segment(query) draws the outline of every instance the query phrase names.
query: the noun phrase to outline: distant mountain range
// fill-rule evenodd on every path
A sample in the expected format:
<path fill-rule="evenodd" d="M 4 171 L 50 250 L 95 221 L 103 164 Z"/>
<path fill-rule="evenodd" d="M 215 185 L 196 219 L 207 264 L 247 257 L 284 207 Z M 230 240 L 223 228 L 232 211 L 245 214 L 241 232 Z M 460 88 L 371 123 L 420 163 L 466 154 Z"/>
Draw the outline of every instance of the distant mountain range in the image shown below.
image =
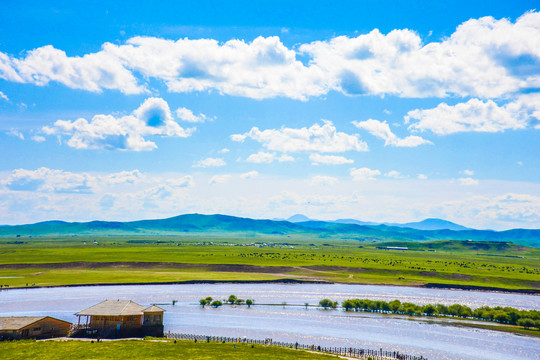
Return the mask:
<path fill-rule="evenodd" d="M 540 247 L 540 230 L 518 229 L 502 231 L 468 229 L 460 225 L 439 219 L 427 219 L 418 223 L 396 224 L 376 224 L 347 219 L 332 221 L 319 221 L 296 215 L 288 220 L 261 220 L 222 215 L 187 214 L 164 219 L 118 222 L 99 221 L 79 222 L 49 221 L 26 225 L 0 226 L 0 237 L 12 237 L 43 236 L 47 235 L 64 236 L 84 235 L 91 236 L 122 235 L 198 235 L 248 237 L 267 237 L 305 239 L 313 238 L 324 239 L 366 241 L 374 242 L 385 241 L 471 240 L 480 241 L 504 241 L 529 246 Z"/>
<path fill-rule="evenodd" d="M 369 225 L 385 225 L 395 227 L 410 228 L 420 230 L 453 230 L 457 231 L 464 230 L 473 230 L 463 226 L 449 221 L 435 218 L 429 218 L 419 222 L 413 222 L 401 224 L 399 223 L 384 223 L 366 222 L 353 219 L 340 219 L 332 221 L 326 221 L 329 222 L 344 224 Z M 287 219 L 287 221 L 295 223 L 307 222 L 314 220 L 300 214 L 296 214 Z"/>

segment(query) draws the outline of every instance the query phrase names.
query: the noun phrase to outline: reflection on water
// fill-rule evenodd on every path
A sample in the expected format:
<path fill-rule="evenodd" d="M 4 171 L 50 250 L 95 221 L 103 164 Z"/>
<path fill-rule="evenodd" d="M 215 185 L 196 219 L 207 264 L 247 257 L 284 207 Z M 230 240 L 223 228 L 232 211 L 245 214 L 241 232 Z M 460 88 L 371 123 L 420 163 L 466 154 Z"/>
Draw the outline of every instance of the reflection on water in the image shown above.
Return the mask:
<path fill-rule="evenodd" d="M 271 303 L 303 304 L 308 303 L 314 305 L 324 297 L 340 301 L 349 298 L 366 298 L 389 301 L 395 299 L 419 304 L 432 303 L 460 303 L 475 308 L 483 305 L 496 306 L 512 306 L 524 309 L 540 309 L 540 297 L 529 295 L 428 289 L 386 286 L 299 284 L 202 284 L 190 285 L 107 286 L 18 290 L 0 291 L 0 316 L 13 315 L 37 315 L 46 314 L 70 321 L 76 321 L 74 313 L 105 299 L 131 299 L 142 304 L 167 303 L 178 300 L 175 306 L 165 305 L 165 331 L 262 339 L 266 338 L 325 346 L 342 346 L 389 350 L 425 356 L 431 359 L 539 359 L 540 340 L 532 338 L 484 330 L 442 325 L 437 323 L 408 320 L 365 313 L 345 313 L 338 310 L 326 311 L 300 306 L 289 307 L 257 305 L 251 308 L 226 306 L 218 309 L 197 306 L 199 298 L 211 296 L 215 299 L 225 299 L 232 293 L 243 299 L 250 298 L 255 299 L 256 304 Z"/>

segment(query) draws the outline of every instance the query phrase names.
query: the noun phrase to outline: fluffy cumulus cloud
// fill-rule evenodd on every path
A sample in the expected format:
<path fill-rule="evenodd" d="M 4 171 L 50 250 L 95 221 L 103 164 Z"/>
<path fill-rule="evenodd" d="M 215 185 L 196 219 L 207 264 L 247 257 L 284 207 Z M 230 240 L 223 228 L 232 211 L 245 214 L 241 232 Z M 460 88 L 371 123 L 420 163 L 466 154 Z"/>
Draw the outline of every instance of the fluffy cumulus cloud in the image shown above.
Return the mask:
<path fill-rule="evenodd" d="M 354 162 L 354 160 L 350 159 L 348 159 L 342 156 L 328 155 L 322 155 L 315 153 L 316 154 L 311 154 L 309 158 L 315 164 L 335 165 L 350 164 Z"/>
<path fill-rule="evenodd" d="M 383 176 L 388 177 L 398 179 L 403 177 L 401 173 L 395 170 L 393 170 L 388 172 Z"/>
<path fill-rule="evenodd" d="M 497 20 L 491 17 L 470 20 L 460 25 L 452 35 L 440 42 L 423 43 L 418 34 L 410 30 L 395 30 L 385 35 L 376 30 L 364 35 L 353 38 L 342 36 L 325 41 L 302 45 L 299 50 L 312 56 L 311 65 L 319 67 L 332 79 L 331 87 L 349 94 L 393 94 L 404 97 L 442 97 L 450 95 L 475 96 L 484 98 L 501 97 L 525 88 L 537 88 L 540 80 L 539 70 L 540 66 L 540 13 L 532 12 L 525 14 L 514 23 L 506 19 Z"/>
<path fill-rule="evenodd" d="M 253 127 L 249 132 L 242 134 L 235 134 L 231 135 L 231 140 L 241 142 L 248 138 L 252 139 L 260 143 L 266 148 L 271 151 L 290 152 L 305 152 L 336 153 L 354 150 L 357 151 L 368 151 L 367 144 L 359 139 L 357 134 L 352 135 L 337 131 L 332 122 L 328 121 L 324 121 L 322 126 L 318 124 L 313 125 L 308 128 L 305 127 L 298 129 L 282 127 L 281 129 L 273 129 L 261 130 L 257 127 Z"/>
<path fill-rule="evenodd" d="M 31 170 L 19 169 L 12 171 L 11 175 L 4 181 L 4 185 L 10 190 L 21 191 L 38 191 L 64 193 L 84 193 L 93 192 L 90 184 L 93 180 L 93 177 L 84 173 L 74 173 L 42 167 L 36 170 Z"/>
<path fill-rule="evenodd" d="M 86 173 L 77 173 L 43 167 L 36 170 L 18 169 L 12 171 L 1 183 L 8 189 L 12 191 L 26 191 L 52 193 L 92 193 L 97 189 L 106 186 L 121 184 L 135 183 L 143 176 L 138 170 L 126 171 L 104 175 L 94 175 Z"/>
<path fill-rule="evenodd" d="M 180 119 L 187 122 L 196 123 L 200 123 L 204 122 L 208 119 L 207 116 L 201 113 L 199 115 L 195 115 L 191 110 L 183 107 L 176 109 L 176 116 Z"/>
<path fill-rule="evenodd" d="M 540 95 L 535 94 L 522 95 L 516 99 L 503 105 L 499 105 L 492 100 L 483 101 L 478 99 L 471 99 L 467 102 L 450 105 L 443 103 L 432 109 L 416 109 L 408 112 L 405 118 L 405 123 L 411 123 L 409 129 L 422 132 L 429 131 L 439 135 L 445 135 L 462 132 L 501 132 L 507 130 L 525 129 L 531 125 L 538 126 L 540 122 Z"/>
<path fill-rule="evenodd" d="M 366 130 L 371 134 L 385 141 L 385 146 L 406 147 L 416 147 L 425 144 L 431 144 L 433 143 L 418 136 L 412 135 L 403 138 L 398 138 L 391 130 L 387 122 L 386 121 L 382 122 L 377 120 L 369 119 L 365 121 L 353 121 L 352 123 L 358 128 Z"/>
<path fill-rule="evenodd" d="M 68 137 L 67 144 L 71 147 L 79 149 L 100 149 L 121 150 L 142 151 L 154 149 L 158 147 L 153 141 L 145 139 L 146 136 L 179 137 L 189 137 L 194 129 L 185 129 L 173 120 L 168 104 L 162 98 L 147 98 L 143 104 L 130 115 L 118 117 L 111 115 L 96 115 L 89 121 L 81 117 L 75 121 L 63 120 L 56 121 L 53 126 L 46 126 L 41 129 L 46 135 L 56 135 Z"/>
<path fill-rule="evenodd" d="M 127 94 L 139 94 L 146 91 L 131 70 L 125 67 L 116 55 L 106 51 L 108 44 L 104 44 L 102 51 L 81 56 L 70 57 L 63 51 L 49 45 L 29 51 L 24 58 L 16 58 L 0 52 L 0 78 L 10 81 L 25 83 L 30 83 L 40 86 L 44 86 L 51 82 L 57 82 L 74 89 L 81 89 L 99 93 L 105 89 L 115 89 Z"/>
<path fill-rule="evenodd" d="M 354 168 L 350 170 L 350 174 L 354 181 L 358 181 L 375 180 L 375 177 L 381 175 L 381 173 L 379 170 L 375 170 L 364 167 L 362 168 L 357 168 L 359 169 Z"/>
<path fill-rule="evenodd" d="M 284 154 L 279 156 L 274 153 L 267 153 L 269 152 L 260 151 L 260 152 L 252 154 L 246 159 L 246 162 L 248 162 L 260 164 L 265 163 L 267 164 L 271 163 L 276 160 L 279 162 L 290 162 L 296 160 L 292 156 Z"/>
<path fill-rule="evenodd" d="M 199 161 L 194 164 L 194 167 L 200 167 L 204 168 L 211 167 L 218 167 L 225 166 L 226 162 L 221 158 L 207 158 Z"/>
<path fill-rule="evenodd" d="M 240 175 L 241 178 L 246 179 L 253 179 L 259 176 L 259 173 L 256 171 L 249 171 L 251 172 L 247 172 Z"/>
<path fill-rule="evenodd" d="M 152 37 L 134 37 L 121 44 L 104 43 L 100 51 L 82 56 L 68 56 L 65 52 L 50 45 L 34 49 L 21 56 L 0 53 L 0 79 L 42 86 L 54 81 L 73 88 L 99 92 L 109 88 L 129 94 L 139 94 L 147 91 L 146 79 L 156 79 L 163 82 L 171 92 L 186 92 L 214 90 L 224 94 L 260 99 L 279 96 L 302 100 L 315 96 L 321 96 L 333 90 L 352 95 L 364 94 L 377 95 L 390 94 L 403 97 L 441 97 L 457 95 L 484 98 L 498 98 L 540 86 L 540 12 L 527 12 L 515 21 L 486 17 L 468 20 L 457 27 L 454 33 L 440 41 L 425 43 L 414 30 L 397 29 L 385 34 L 377 30 L 355 37 L 339 36 L 323 41 L 316 41 L 289 48 L 284 45 L 278 37 L 259 37 L 250 42 L 236 39 L 221 43 L 213 39 L 186 39 L 170 40 Z M 305 63 L 299 60 L 300 56 L 306 59 Z"/>

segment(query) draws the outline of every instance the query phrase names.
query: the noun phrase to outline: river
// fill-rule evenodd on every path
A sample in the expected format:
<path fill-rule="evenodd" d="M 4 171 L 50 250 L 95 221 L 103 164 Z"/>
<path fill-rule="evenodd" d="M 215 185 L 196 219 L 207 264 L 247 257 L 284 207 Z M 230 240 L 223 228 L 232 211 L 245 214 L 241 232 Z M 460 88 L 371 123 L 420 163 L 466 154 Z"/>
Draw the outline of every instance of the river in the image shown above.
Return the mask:
<path fill-rule="evenodd" d="M 419 304 L 434 303 L 452 304 L 459 303 L 475 308 L 483 305 L 496 306 L 511 306 L 523 309 L 540 309 L 540 297 L 534 295 L 385 286 L 326 284 L 192 284 L 186 285 L 145 285 L 99 286 L 0 290 L 0 316 L 31 315 L 48 315 L 76 323 L 74 313 L 106 299 L 132 300 L 143 305 L 154 303 L 169 303 L 177 299 L 176 305 L 159 305 L 165 309 L 165 331 L 199 334 L 277 340 L 319 345 L 379 349 L 424 356 L 431 360 L 468 359 L 505 360 L 540 359 L 540 339 L 499 332 L 456 326 L 448 322 L 412 320 L 366 313 L 346 313 L 340 310 L 325 311 L 314 307 L 304 308 L 303 303 L 315 305 L 324 297 L 339 301 L 351 298 L 364 298 L 389 301 L 395 299 Z M 243 306 L 226 306 L 216 309 L 198 306 L 198 300 L 203 297 L 211 296 L 215 299 L 226 299 L 231 293 L 242 299 L 253 298 L 256 304 L 268 303 L 300 306 L 276 306 L 256 305 L 250 308 Z"/>

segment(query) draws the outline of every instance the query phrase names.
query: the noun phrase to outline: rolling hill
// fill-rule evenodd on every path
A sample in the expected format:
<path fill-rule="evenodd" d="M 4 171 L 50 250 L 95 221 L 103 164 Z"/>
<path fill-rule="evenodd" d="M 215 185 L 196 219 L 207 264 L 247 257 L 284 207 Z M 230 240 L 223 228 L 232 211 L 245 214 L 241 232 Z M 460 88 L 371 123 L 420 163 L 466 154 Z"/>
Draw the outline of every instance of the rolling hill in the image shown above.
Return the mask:
<path fill-rule="evenodd" d="M 248 234 L 253 237 L 275 237 L 292 236 L 300 238 L 311 238 L 309 237 L 373 242 L 394 241 L 466 240 L 511 242 L 522 245 L 540 247 L 540 229 L 517 229 L 502 231 L 468 229 L 459 225 L 439 219 L 427 219 L 421 222 L 406 224 L 376 225 L 351 222 L 335 222 L 311 220 L 295 222 L 245 218 L 217 214 L 213 215 L 187 214 L 164 219 L 117 222 L 100 221 L 82 222 L 49 221 L 26 225 L 0 226 L 0 236 L 5 237 L 99 235 L 175 235 L 242 236 Z M 299 216 L 297 220 L 305 220 Z"/>

